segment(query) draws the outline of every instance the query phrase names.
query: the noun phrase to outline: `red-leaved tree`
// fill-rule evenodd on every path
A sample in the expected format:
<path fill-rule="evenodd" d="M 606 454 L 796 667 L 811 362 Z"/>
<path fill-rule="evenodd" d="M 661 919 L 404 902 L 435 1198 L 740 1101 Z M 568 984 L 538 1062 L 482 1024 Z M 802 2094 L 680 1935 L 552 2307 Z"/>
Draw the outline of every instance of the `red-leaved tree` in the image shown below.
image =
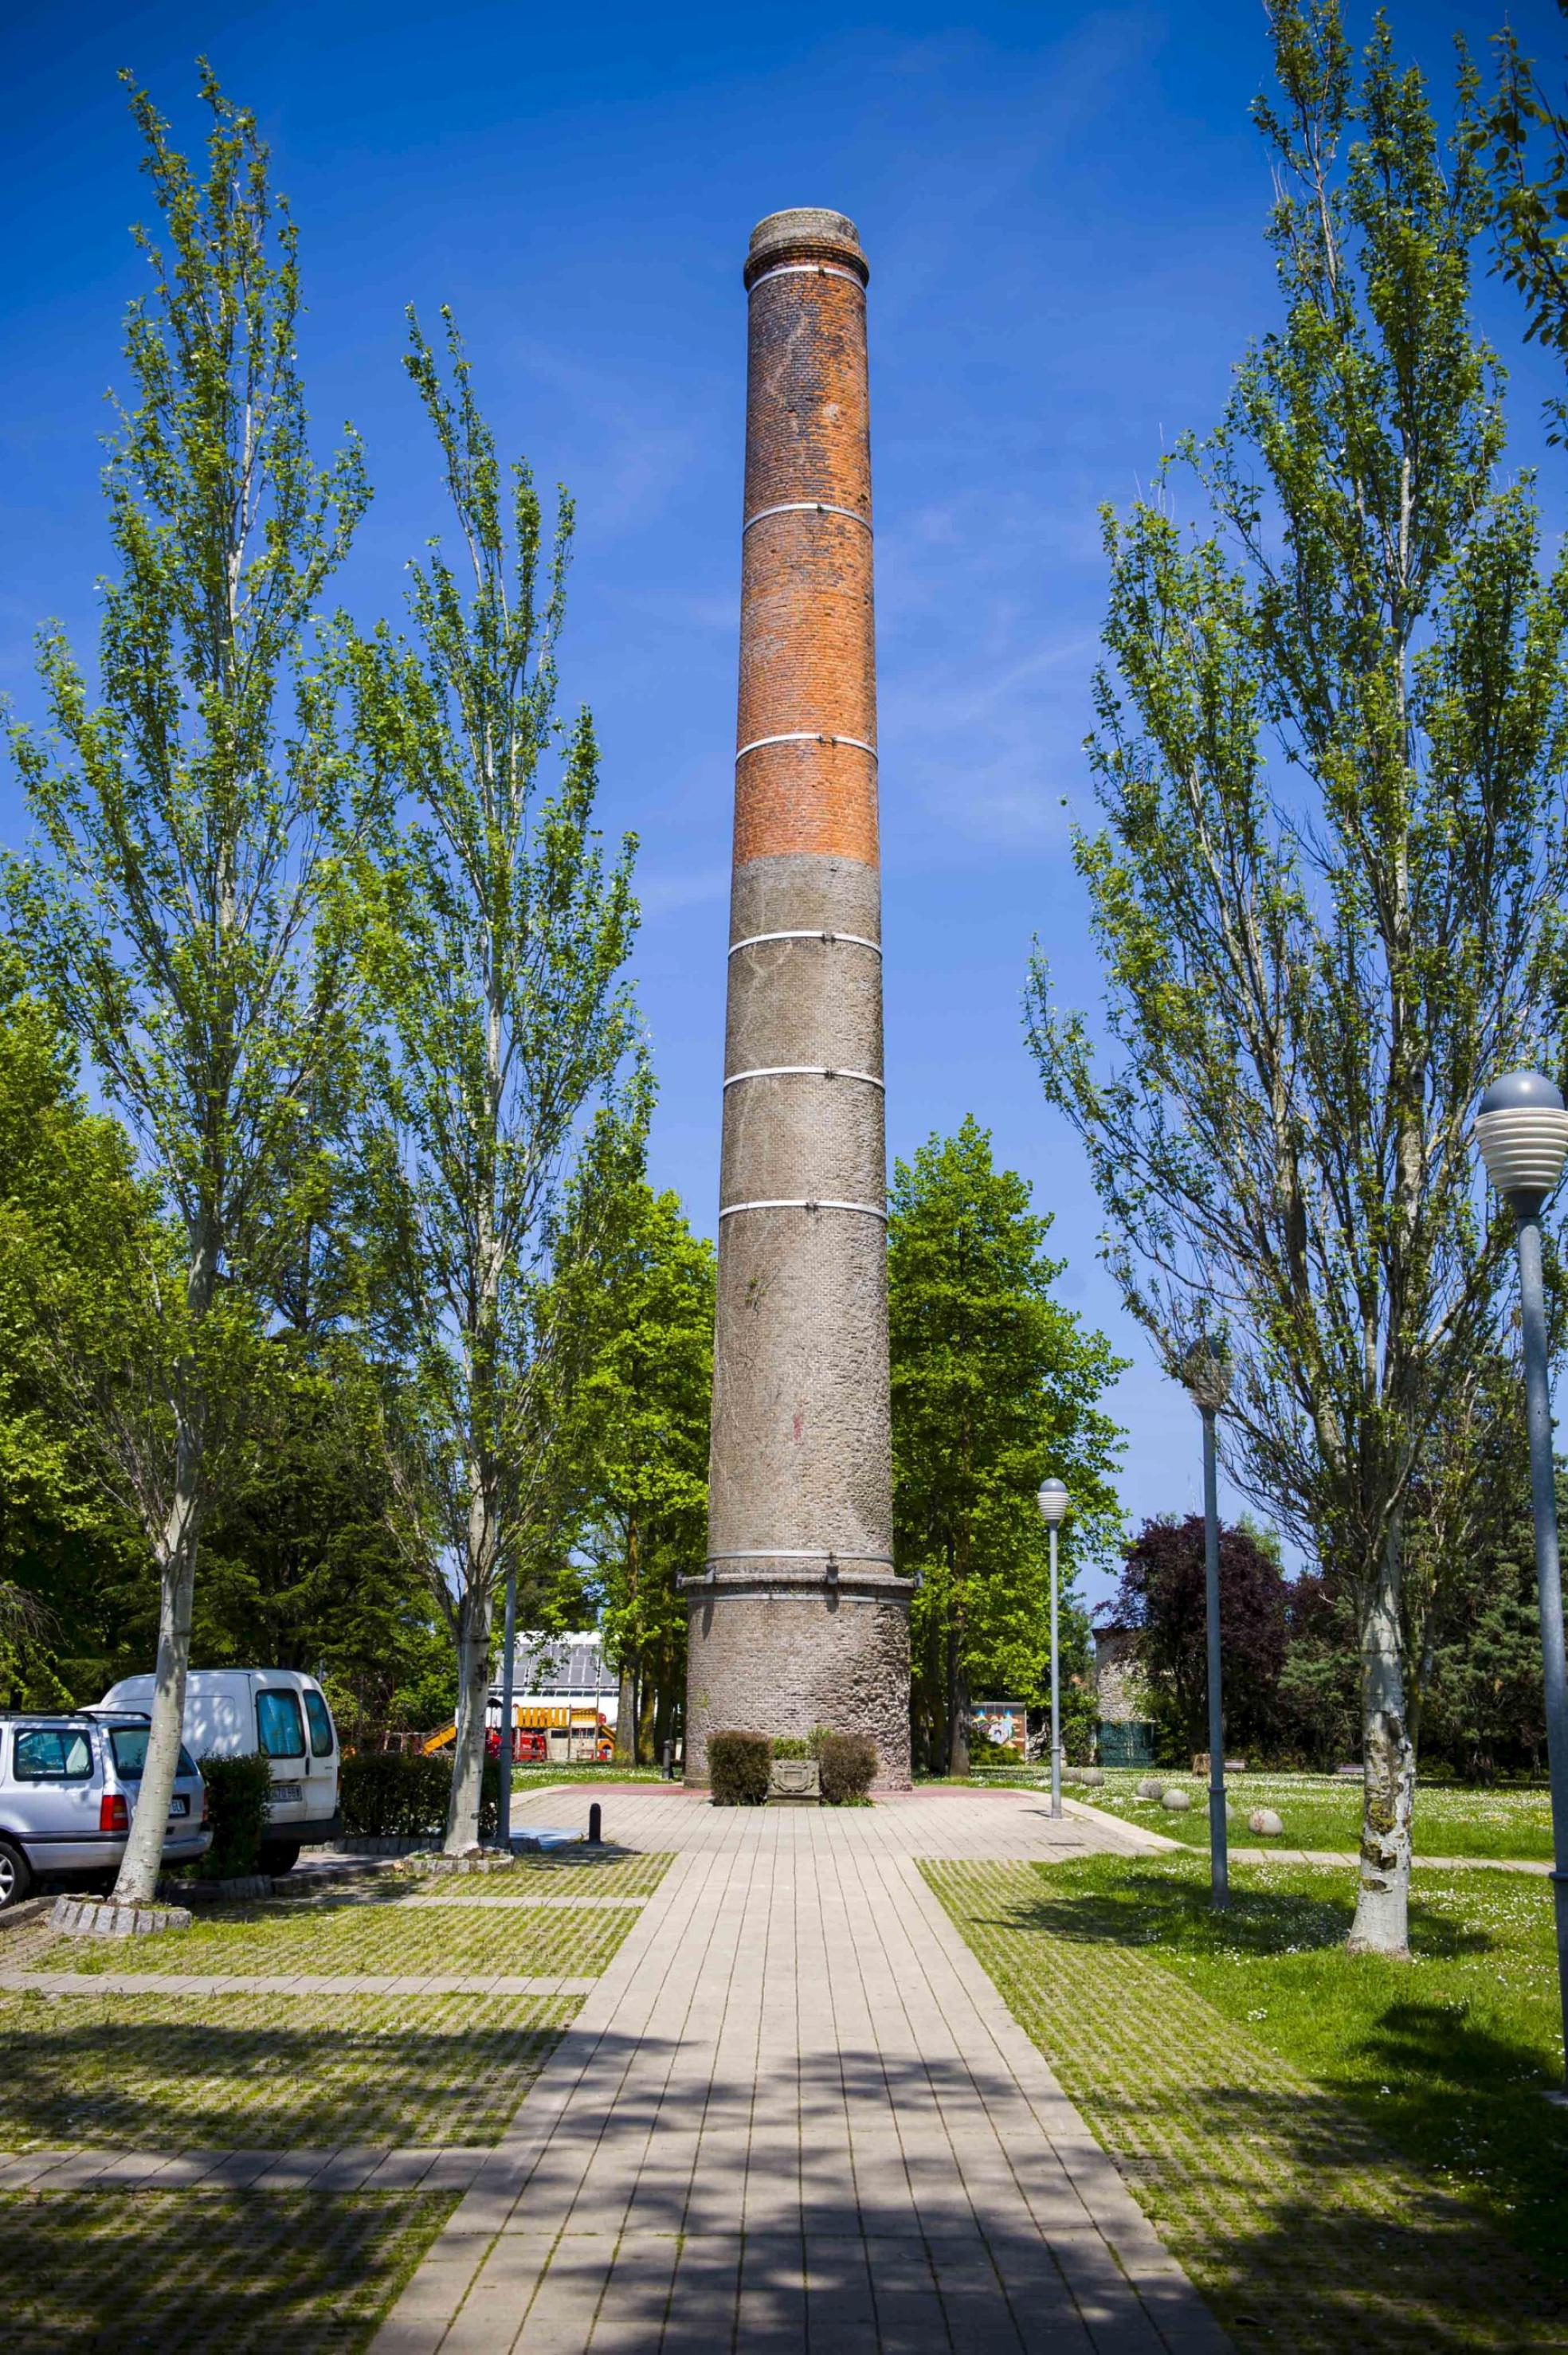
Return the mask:
<path fill-rule="evenodd" d="M 1196 1513 L 1182 1519 L 1165 1516 L 1147 1521 L 1125 1557 L 1115 1606 L 1117 1618 L 1135 1636 L 1135 1657 L 1150 1693 L 1162 1749 L 1179 1755 L 1208 1748 L 1204 1522 Z M 1234 1750 L 1264 1745 L 1275 1732 L 1278 1687 L 1287 1645 L 1287 1588 L 1280 1565 L 1245 1528 L 1221 1526 L 1220 1532 L 1220 1586 L 1223 1701 L 1227 1747 Z"/>

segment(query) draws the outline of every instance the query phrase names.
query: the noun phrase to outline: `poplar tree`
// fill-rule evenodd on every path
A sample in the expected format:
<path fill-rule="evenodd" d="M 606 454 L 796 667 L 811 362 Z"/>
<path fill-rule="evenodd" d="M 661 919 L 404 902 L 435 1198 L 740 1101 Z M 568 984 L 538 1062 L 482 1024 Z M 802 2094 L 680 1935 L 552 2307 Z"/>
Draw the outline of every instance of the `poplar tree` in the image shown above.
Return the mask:
<path fill-rule="evenodd" d="M 353 438 L 324 471 L 312 461 L 296 349 L 301 305 L 295 229 L 268 184 L 267 155 L 251 114 L 231 105 L 204 67 L 200 91 L 212 118 L 205 183 L 196 179 L 145 93 L 131 96 L 165 240 L 136 231 L 154 283 L 126 321 L 134 406 L 120 410 L 104 480 L 117 572 L 103 587 L 96 700 L 62 633 L 45 632 L 39 659 L 53 733 L 16 729 L 13 744 L 39 841 L 35 856 L 5 862 L 10 919 L 31 973 L 130 1128 L 177 1232 L 179 1270 L 171 1290 L 144 1269 L 165 1350 L 135 1412 L 124 1385 L 99 1433 L 106 1462 L 139 1517 L 161 1579 L 155 1699 L 141 1795 L 116 1892 L 128 1901 L 153 1895 L 178 1752 L 198 1548 L 256 1357 L 258 1313 L 281 1202 L 295 1178 L 302 1111 L 344 1050 L 354 991 L 341 892 L 368 819 L 335 738 L 332 699 L 311 659 L 313 613 L 368 496 Z"/>
<path fill-rule="evenodd" d="M 1552 1056 L 1568 851 L 1563 793 L 1568 572 L 1542 569 L 1529 483 L 1503 479 L 1502 370 L 1468 320 L 1472 261 L 1491 203 L 1465 112 L 1445 153 L 1420 76 L 1399 67 L 1380 20 L 1356 79 L 1334 0 L 1271 10 L 1280 101 L 1256 110 L 1280 187 L 1270 229 L 1285 315 L 1243 361 L 1220 429 L 1181 446 L 1158 496 L 1104 523 L 1112 590 L 1091 755 L 1104 826 L 1075 844 L 1106 975 L 1104 1052 L 1083 1019 L 1054 1007 L 1043 962 L 1031 983 L 1031 1031 L 1047 1091 L 1086 1144 L 1126 1299 L 1174 1364 L 1200 1329 L 1226 1327 L 1238 1376 L 1222 1426 L 1233 1474 L 1353 1600 L 1361 1662 L 1365 1805 L 1353 1946 L 1404 1952 L 1414 1782 L 1405 1585 L 1424 1500 L 1443 1489 L 1445 1435 L 1467 1433 L 1500 1336 L 1509 1222 L 1478 1188 L 1471 1129 L 1477 1094 L 1494 1073 Z M 1183 530 L 1173 501 L 1187 485 L 1208 526 Z"/>
<path fill-rule="evenodd" d="M 636 924 L 630 837 L 608 864 L 594 826 L 599 756 L 588 711 L 564 726 L 556 717 L 558 640 L 563 619 L 572 510 L 563 493 L 548 555 L 539 497 L 524 464 L 507 485 L 455 327 L 446 319 L 449 376 L 411 314 L 407 368 L 434 433 L 461 548 L 460 570 L 435 546 L 411 574 L 412 646 L 386 634 L 345 645 L 367 757 L 400 799 L 402 821 L 388 843 L 369 937 L 388 1042 L 378 1113 L 367 1123 L 381 1346 L 391 1374 L 383 1428 L 401 1540 L 447 1618 L 459 1657 L 457 1719 L 446 1846 L 454 1853 L 476 1843 L 496 1599 L 508 1574 L 544 1550 L 554 1497 L 550 1370 L 564 1188 L 575 1170 L 594 1180 L 582 1130 L 595 1106 L 636 1125 L 640 1071 L 634 1009 L 624 971 Z M 594 1216 L 578 1201 L 571 1234 L 591 1232 Z M 560 754 L 560 783 L 547 794 L 540 768 Z"/>

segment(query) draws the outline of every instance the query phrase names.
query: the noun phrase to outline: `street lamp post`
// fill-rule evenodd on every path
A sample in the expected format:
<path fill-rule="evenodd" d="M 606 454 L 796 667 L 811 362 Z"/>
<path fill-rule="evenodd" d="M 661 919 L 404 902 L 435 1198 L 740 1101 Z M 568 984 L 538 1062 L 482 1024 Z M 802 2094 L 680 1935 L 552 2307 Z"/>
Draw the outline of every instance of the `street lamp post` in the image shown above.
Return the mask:
<path fill-rule="evenodd" d="M 1228 1910 L 1228 1840 L 1226 1820 L 1219 1574 L 1219 1542 L 1216 1455 L 1216 1416 L 1229 1396 L 1232 1365 L 1221 1341 L 1205 1337 L 1189 1351 L 1181 1368 L 1181 1379 L 1200 1412 L 1202 1422 L 1208 1703 L 1210 1753 L 1210 1817 L 1211 1908 L 1216 1911 Z"/>
<path fill-rule="evenodd" d="M 1051 1816 L 1059 1819 L 1061 1815 L 1061 1767 L 1060 1710 L 1058 1539 L 1058 1531 L 1069 1508 L 1069 1492 L 1060 1478 L 1048 1478 L 1038 1492 L 1038 1507 L 1049 1529 L 1050 1556 L 1051 1629 Z"/>
<path fill-rule="evenodd" d="M 515 1744 L 513 1724 L 514 1713 L 517 1584 L 515 1570 L 508 1572 L 505 1589 L 504 1645 L 498 1774 L 496 1839 L 499 1846 L 509 1846 L 511 1828 L 512 1775 Z"/>
<path fill-rule="evenodd" d="M 1495 1082 L 1481 1098 L 1476 1136 L 1488 1177 L 1515 1213 L 1535 1552 L 1541 1637 L 1549 1772 L 1553 1825 L 1554 1864 L 1552 1872 L 1561 2001 L 1568 2046 L 1568 1703 L 1540 1213 L 1568 1162 L 1568 1114 L 1559 1089 L 1541 1073 L 1512 1073 Z"/>

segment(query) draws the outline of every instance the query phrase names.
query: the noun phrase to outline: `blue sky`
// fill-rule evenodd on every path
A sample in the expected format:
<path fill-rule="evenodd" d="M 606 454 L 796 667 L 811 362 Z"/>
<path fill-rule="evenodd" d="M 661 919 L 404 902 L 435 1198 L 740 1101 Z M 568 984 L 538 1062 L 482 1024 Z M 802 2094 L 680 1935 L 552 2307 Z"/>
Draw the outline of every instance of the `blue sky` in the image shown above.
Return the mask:
<path fill-rule="evenodd" d="M 202 134 L 192 60 L 207 51 L 227 90 L 257 112 L 301 229 L 306 304 L 301 357 L 322 444 L 344 417 L 362 432 L 377 498 L 339 589 L 363 620 L 399 606 L 402 562 L 441 522 L 430 448 L 399 364 L 404 304 L 455 307 L 501 444 L 575 493 L 580 527 L 562 687 L 593 707 L 603 741 L 605 822 L 639 832 L 645 925 L 636 964 L 662 1088 L 653 1167 L 711 1232 L 716 1195 L 736 638 L 745 317 L 739 270 L 752 222 L 783 205 L 828 204 L 857 218 L 869 259 L 886 907 L 890 1146 L 900 1154 L 974 1111 L 1054 1218 L 1066 1296 L 1135 1360 L 1113 1403 L 1131 1434 L 1122 1489 L 1129 1517 L 1198 1505 L 1197 1421 L 1130 1328 L 1095 1254 L 1099 1216 L 1074 1140 L 1044 1105 L 1021 1036 L 1020 995 L 1032 935 L 1051 946 L 1061 1001 L 1093 1006 L 1098 982 L 1067 847 L 1069 818 L 1093 815 L 1083 744 L 1104 584 L 1095 508 L 1134 497 L 1173 438 L 1216 417 L 1234 357 L 1275 313 L 1263 229 L 1271 183 L 1246 111 L 1268 68 L 1257 0 L 1160 6 L 818 7 L 811 12 L 488 5 L 19 5 L 12 0 L 0 42 L 8 130 L 0 168 L 8 295 L 0 323 L 0 690 L 34 710 L 30 642 L 41 619 L 59 616 L 87 651 L 106 545 L 96 468 L 125 303 L 142 282 L 126 228 L 149 210 L 116 69 L 130 65 L 189 144 Z M 1454 29 L 1482 51 L 1503 10 L 1395 0 L 1398 41 L 1446 81 Z M 1478 307 L 1515 368 L 1516 450 L 1536 457 L 1541 368 L 1519 350 L 1512 299 L 1488 285 Z M 1563 26 L 1549 0 L 1510 8 L 1526 46 L 1560 57 Z M 13 779 L 0 779 L 0 833 L 25 831 Z M 1563 459 L 1545 462 L 1548 520 L 1560 527 Z"/>

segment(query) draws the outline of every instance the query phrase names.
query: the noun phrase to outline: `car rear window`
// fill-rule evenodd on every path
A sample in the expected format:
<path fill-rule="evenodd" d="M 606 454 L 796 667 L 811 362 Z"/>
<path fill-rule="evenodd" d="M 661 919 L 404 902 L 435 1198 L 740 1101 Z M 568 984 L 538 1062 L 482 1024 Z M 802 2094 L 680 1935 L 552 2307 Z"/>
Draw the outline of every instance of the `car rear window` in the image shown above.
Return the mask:
<path fill-rule="evenodd" d="M 111 1731 L 110 1740 L 115 1768 L 123 1780 L 138 1780 L 143 1775 L 150 1728 L 120 1728 Z M 183 1778 L 194 1777 L 197 1771 L 183 1743 L 178 1756 L 177 1775 Z"/>
<path fill-rule="evenodd" d="M 81 1729 L 53 1727 L 26 1727 L 16 1730 L 12 1769 L 16 1781 L 90 1781 L 92 1772 L 92 1753 L 89 1735 Z"/>
<path fill-rule="evenodd" d="M 305 1710 L 309 1724 L 312 1754 L 316 1757 L 331 1756 L 335 1746 L 333 1723 L 325 1698 L 317 1691 L 307 1691 L 304 1696 Z"/>
<path fill-rule="evenodd" d="M 259 1744 L 263 1753 L 272 1758 L 304 1757 L 305 1752 L 304 1723 L 296 1694 L 290 1689 L 264 1689 L 258 1692 L 256 1699 Z"/>

